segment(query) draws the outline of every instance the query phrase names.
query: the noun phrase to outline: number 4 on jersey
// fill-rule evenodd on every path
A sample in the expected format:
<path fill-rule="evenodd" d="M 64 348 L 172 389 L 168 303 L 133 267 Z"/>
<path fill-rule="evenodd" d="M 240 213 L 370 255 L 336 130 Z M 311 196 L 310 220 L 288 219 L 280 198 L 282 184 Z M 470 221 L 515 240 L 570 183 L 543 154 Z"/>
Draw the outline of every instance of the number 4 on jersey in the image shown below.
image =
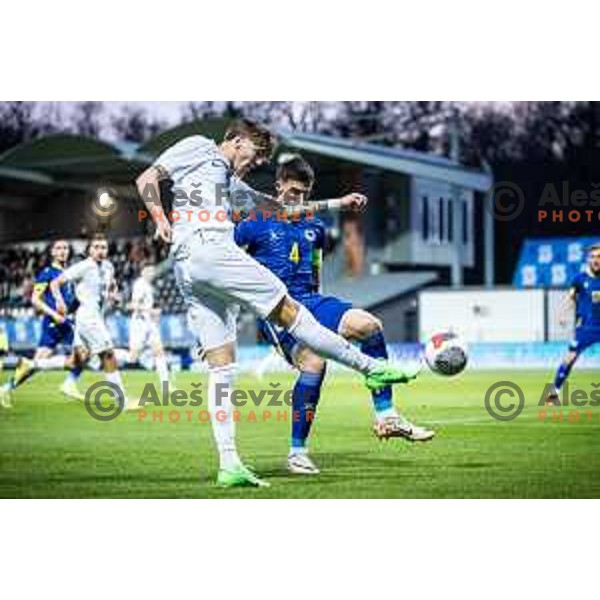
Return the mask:
<path fill-rule="evenodd" d="M 299 263 L 300 259 L 300 255 L 298 242 L 294 242 L 291 249 L 289 257 L 290 261 L 295 263 Z"/>

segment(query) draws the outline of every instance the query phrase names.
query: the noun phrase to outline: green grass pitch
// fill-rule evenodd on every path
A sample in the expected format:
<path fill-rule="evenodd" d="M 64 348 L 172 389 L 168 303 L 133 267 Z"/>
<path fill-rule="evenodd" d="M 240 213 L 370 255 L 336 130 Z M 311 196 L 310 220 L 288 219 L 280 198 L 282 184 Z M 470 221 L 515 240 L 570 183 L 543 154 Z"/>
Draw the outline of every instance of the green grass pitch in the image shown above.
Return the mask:
<path fill-rule="evenodd" d="M 584 414 L 577 424 L 567 421 L 568 409 L 563 407 L 564 422 L 538 422 L 538 401 L 548 372 L 468 372 L 451 380 L 424 373 L 415 384 L 396 387 L 396 399 L 406 415 L 417 423 L 434 426 L 438 434 L 432 442 L 418 445 L 399 440 L 381 442 L 372 437 L 370 400 L 358 377 L 343 373 L 331 374 L 325 386 L 312 441 L 312 455 L 323 472 L 317 477 L 291 476 L 285 469 L 290 424 L 281 421 L 247 422 L 250 406 L 242 410 L 242 421 L 238 426 L 239 448 L 244 459 L 272 484 L 272 488 L 223 490 L 214 485 L 217 464 L 209 424 L 192 421 L 168 422 L 166 408 L 162 424 L 130 413 L 108 423 L 92 420 L 81 403 L 64 401 L 57 388 L 63 377 L 61 373 L 39 374 L 17 391 L 15 408 L 0 411 L 0 497 L 261 498 L 568 497 L 600 497 L 600 408 L 591 408 L 591 423 Z M 494 382 L 511 378 L 524 389 L 527 404 L 522 415 L 512 422 L 496 422 L 484 409 L 484 392 Z M 266 389 L 271 382 L 291 386 L 293 374 L 269 375 L 261 382 L 246 376 L 240 378 L 239 388 Z M 132 371 L 124 375 L 131 397 L 141 392 L 145 381 L 155 382 L 154 374 Z M 591 390 L 594 372 L 575 372 L 572 383 L 582 389 Z M 191 390 L 191 383 L 205 378 L 191 373 L 178 375 L 179 388 Z M 81 387 L 101 378 L 96 374 L 85 373 Z"/>

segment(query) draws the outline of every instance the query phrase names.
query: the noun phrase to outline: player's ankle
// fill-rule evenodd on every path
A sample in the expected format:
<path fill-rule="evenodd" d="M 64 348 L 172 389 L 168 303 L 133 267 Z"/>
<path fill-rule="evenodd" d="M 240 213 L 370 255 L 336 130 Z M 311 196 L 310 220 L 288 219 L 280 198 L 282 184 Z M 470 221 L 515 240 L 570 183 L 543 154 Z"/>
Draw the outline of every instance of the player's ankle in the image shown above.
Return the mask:
<path fill-rule="evenodd" d="M 381 421 L 388 418 L 397 418 L 399 415 L 395 407 L 391 406 L 392 407 L 388 407 L 381 409 L 377 410 L 375 415 L 377 420 Z"/>

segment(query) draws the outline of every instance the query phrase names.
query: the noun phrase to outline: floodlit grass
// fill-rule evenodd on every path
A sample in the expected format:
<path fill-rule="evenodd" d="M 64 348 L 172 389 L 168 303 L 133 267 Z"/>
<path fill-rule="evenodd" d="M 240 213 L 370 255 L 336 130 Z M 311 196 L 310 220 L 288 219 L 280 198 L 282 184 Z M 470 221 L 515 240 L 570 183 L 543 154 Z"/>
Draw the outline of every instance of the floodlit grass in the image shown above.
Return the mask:
<path fill-rule="evenodd" d="M 89 416 L 82 403 L 66 401 L 58 391 L 62 373 L 39 374 L 15 393 L 15 408 L 0 411 L 0 497 L 301 498 L 490 497 L 600 497 L 600 407 L 580 407 L 579 423 L 567 420 L 572 406 L 562 408 L 563 421 L 540 420 L 538 403 L 548 372 L 470 372 L 449 380 L 425 372 L 416 383 L 396 389 L 398 403 L 411 420 L 434 427 L 439 435 L 431 442 L 418 445 L 399 440 L 380 442 L 371 433 L 372 416 L 369 396 L 356 376 L 339 372 L 328 377 L 314 430 L 311 454 L 323 472 L 317 477 L 291 476 L 285 468 L 289 434 L 290 409 L 255 405 L 251 401 L 241 410 L 241 421 L 238 426 L 239 448 L 244 459 L 272 484 L 272 488 L 223 490 L 214 485 L 217 463 L 209 424 L 198 420 L 199 408 L 148 407 L 144 420 L 136 413 L 125 414 L 110 422 L 98 422 Z M 526 410 L 514 421 L 501 422 L 491 419 L 484 406 L 485 391 L 496 381 L 513 379 L 525 391 Z M 288 390 L 294 380 L 292 374 L 279 374 L 260 381 L 242 376 L 238 387 L 245 389 L 268 389 L 271 383 L 279 383 Z M 130 397 L 140 394 L 146 382 L 155 382 L 154 374 L 134 371 L 124 374 Z M 575 372 L 572 384 L 592 392 L 593 372 Z M 180 388 L 191 392 L 191 383 L 205 380 L 202 376 L 184 372 L 177 377 Z M 86 372 L 81 383 L 82 389 L 100 377 Z M 278 411 L 288 411 L 288 422 L 276 418 Z M 152 416 L 152 410 L 163 411 L 162 422 Z M 179 422 L 172 422 L 171 410 L 179 410 Z M 263 410 L 271 411 L 272 417 L 263 422 Z"/>

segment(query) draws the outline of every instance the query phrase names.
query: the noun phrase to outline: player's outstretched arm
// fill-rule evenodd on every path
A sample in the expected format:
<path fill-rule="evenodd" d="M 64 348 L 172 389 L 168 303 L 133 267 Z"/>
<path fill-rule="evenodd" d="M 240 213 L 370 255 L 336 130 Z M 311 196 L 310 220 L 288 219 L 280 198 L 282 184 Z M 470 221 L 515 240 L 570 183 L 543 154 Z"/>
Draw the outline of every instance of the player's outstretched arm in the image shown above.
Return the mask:
<path fill-rule="evenodd" d="M 65 318 L 43 301 L 43 295 L 44 287 L 36 286 L 33 291 L 31 301 L 33 308 L 40 313 L 48 316 L 56 323 L 60 324 L 64 322 Z"/>
<path fill-rule="evenodd" d="M 61 286 L 67 282 L 67 279 L 63 273 L 54 279 L 50 283 L 50 290 L 55 300 L 56 308 L 56 312 L 60 315 L 64 316 L 67 312 L 67 310 L 65 302 L 61 292 Z"/>
<path fill-rule="evenodd" d="M 360 212 L 365 208 L 368 202 L 367 197 L 359 193 L 351 193 L 339 198 L 309 201 L 304 203 L 292 202 L 287 201 L 284 196 L 277 198 L 261 194 L 259 195 L 261 202 L 256 202 L 256 207 L 260 210 L 285 210 L 289 213 L 298 213 L 345 210 Z"/>
<path fill-rule="evenodd" d="M 304 203 L 295 202 L 283 196 L 277 197 L 257 191 L 238 178 L 232 179 L 232 201 L 233 207 L 247 212 L 252 209 L 273 211 L 282 210 L 292 213 L 298 213 L 342 210 L 363 211 L 369 200 L 365 195 L 358 193 L 351 193 L 339 198 L 309 201 Z"/>
<path fill-rule="evenodd" d="M 342 197 L 328 200 L 323 200 L 309 201 L 307 205 L 310 210 L 320 211 L 331 210 L 347 210 L 359 212 L 365 209 L 369 199 L 365 195 L 358 193 L 351 193 Z"/>
<path fill-rule="evenodd" d="M 167 171 L 159 165 L 153 165 L 144 171 L 136 180 L 136 186 L 139 194 L 143 201 L 148 212 L 152 217 L 156 224 L 157 229 L 156 233 L 158 238 L 165 242 L 170 244 L 172 240 L 172 233 L 170 224 L 164 212 L 160 195 L 160 181 L 169 177 Z"/>

